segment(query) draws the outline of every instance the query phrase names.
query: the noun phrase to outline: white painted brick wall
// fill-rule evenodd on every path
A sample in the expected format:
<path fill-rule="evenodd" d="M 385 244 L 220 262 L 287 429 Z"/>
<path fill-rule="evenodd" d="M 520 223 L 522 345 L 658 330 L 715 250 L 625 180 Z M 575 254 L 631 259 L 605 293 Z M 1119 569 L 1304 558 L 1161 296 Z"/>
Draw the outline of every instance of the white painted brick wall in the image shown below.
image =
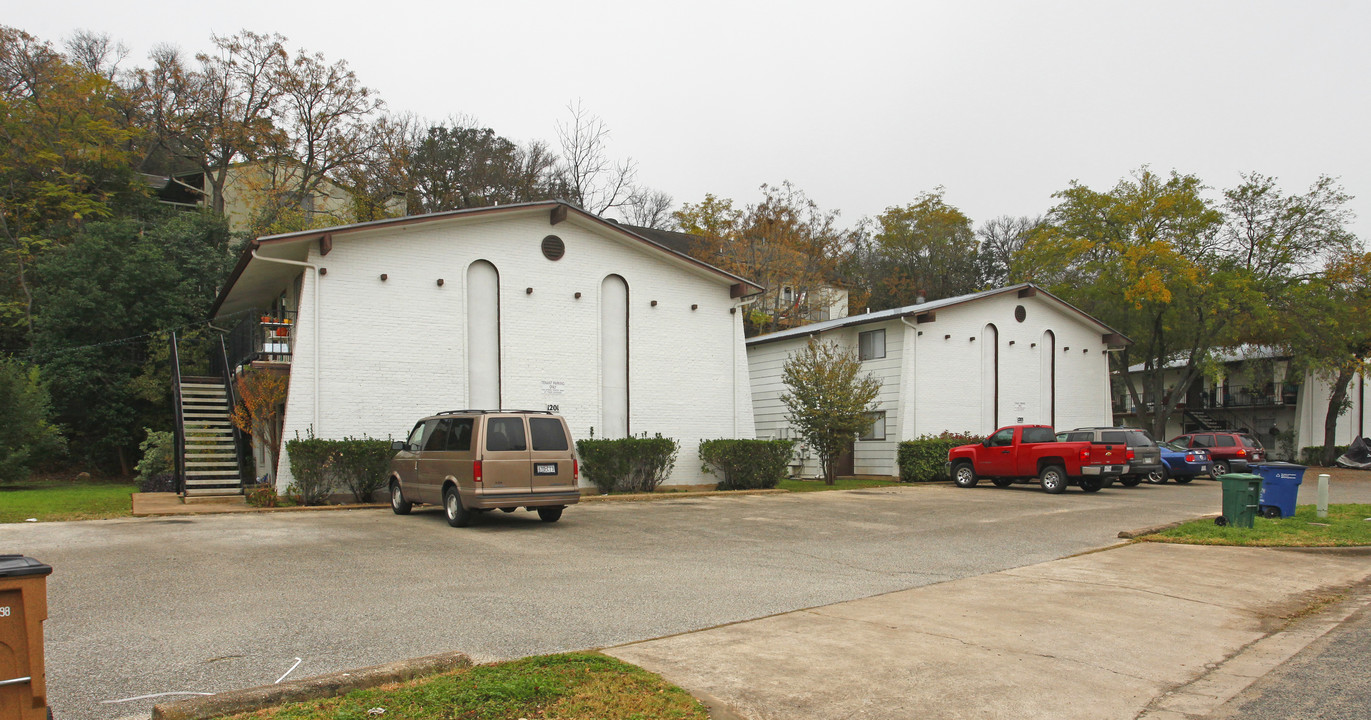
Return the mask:
<path fill-rule="evenodd" d="M 306 272 L 297 327 L 283 438 L 303 437 L 312 424 L 318 437 L 368 436 L 403 438 L 418 418 L 439 411 L 469 407 L 466 386 L 465 280 L 468 266 L 479 258 L 492 262 L 500 273 L 502 406 L 540 410 L 556 403 L 578 440 L 600 424 L 599 297 L 602 278 L 611 273 L 623 276 L 629 286 L 630 428 L 633 433 L 659 433 L 682 444 L 670 484 L 696 484 L 716 481 L 700 472 L 697 450 L 699 439 L 755 436 L 740 313 L 734 314 L 729 282 L 576 217 L 550 227 L 545 209 L 535 215 L 490 216 L 417 224 L 337 237 L 327 257 L 314 246 L 308 260 L 328 269 L 320 285 L 319 342 L 321 346 L 318 421 L 314 422 L 313 379 L 317 354 L 313 339 L 313 272 Z M 567 249 L 561 261 L 550 261 L 541 254 L 540 241 L 549 233 L 561 237 Z M 283 488 L 292 480 L 287 460 L 279 465 L 278 485 Z M 543 382 L 561 383 L 559 395 L 548 392 Z"/>
<path fill-rule="evenodd" d="M 1111 423 L 1108 364 L 1101 328 L 1044 296 L 1019 299 L 1013 292 L 936 310 L 936 320 L 912 328 L 897 320 L 834 329 L 820 336 L 855 348 L 859 331 L 886 328 L 887 359 L 863 364 L 884 382 L 879 406 L 887 412 L 887 442 L 857 441 L 853 470 L 862 474 L 897 475 L 898 442 L 945 431 L 987 434 L 995 421 L 982 410 L 982 339 L 986 323 L 995 323 L 999 338 L 999 424 L 1050 422 L 1042 398 L 1040 343 L 1044 329 L 1056 333 L 1056 426 L 1064 428 Z M 805 345 L 804 337 L 749 346 L 757 436 L 779 435 L 787 423 L 780 395 L 785 389 L 780 372 L 787 356 Z M 1014 320 L 1014 308 L 1024 304 L 1027 316 L 1022 324 Z M 817 475 L 817 464 L 811 462 L 804 471 Z"/>

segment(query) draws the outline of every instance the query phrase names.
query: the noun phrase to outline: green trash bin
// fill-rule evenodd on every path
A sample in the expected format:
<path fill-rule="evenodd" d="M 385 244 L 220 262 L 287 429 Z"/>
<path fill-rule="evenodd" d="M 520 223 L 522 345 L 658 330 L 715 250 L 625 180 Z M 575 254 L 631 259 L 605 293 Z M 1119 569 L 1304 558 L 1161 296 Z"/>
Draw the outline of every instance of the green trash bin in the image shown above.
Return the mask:
<path fill-rule="evenodd" d="M 1254 524 L 1254 519 L 1258 511 L 1259 501 L 1263 481 L 1261 476 L 1247 473 L 1229 473 L 1219 478 L 1223 488 L 1222 515 L 1215 519 L 1215 525 L 1251 528 Z"/>

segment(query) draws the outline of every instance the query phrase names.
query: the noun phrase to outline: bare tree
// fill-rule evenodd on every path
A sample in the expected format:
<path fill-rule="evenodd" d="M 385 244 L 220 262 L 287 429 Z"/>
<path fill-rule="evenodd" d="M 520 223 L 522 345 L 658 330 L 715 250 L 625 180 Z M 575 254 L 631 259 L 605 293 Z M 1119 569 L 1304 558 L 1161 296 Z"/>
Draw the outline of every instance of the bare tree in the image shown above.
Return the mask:
<path fill-rule="evenodd" d="M 129 55 L 129 49 L 124 43 L 115 41 L 106 33 L 96 33 L 85 30 L 77 30 L 66 42 L 67 56 L 69 61 L 92 74 L 100 76 L 113 84 L 119 71 L 119 66 Z"/>
<path fill-rule="evenodd" d="M 1012 281 L 1014 277 L 1014 260 L 1027 242 L 1032 232 L 1043 224 L 1042 216 L 1032 218 L 1025 216 L 1015 217 L 1006 215 L 992 218 L 975 231 L 979 244 L 979 256 L 983 284 L 990 287 L 1000 286 Z"/>
<path fill-rule="evenodd" d="M 625 220 L 632 225 L 657 229 L 667 229 L 672 223 L 672 208 L 674 201 L 670 195 L 662 191 L 640 188 L 630 196 L 629 200 L 621 208 L 625 215 Z"/>
<path fill-rule="evenodd" d="M 568 122 L 558 122 L 556 129 L 562 153 L 558 170 L 569 201 L 594 214 L 601 215 L 628 202 L 634 193 L 637 164 L 629 158 L 618 161 L 609 159 L 607 146 L 610 130 L 601 118 L 591 113 L 578 100 L 566 106 L 571 116 Z"/>

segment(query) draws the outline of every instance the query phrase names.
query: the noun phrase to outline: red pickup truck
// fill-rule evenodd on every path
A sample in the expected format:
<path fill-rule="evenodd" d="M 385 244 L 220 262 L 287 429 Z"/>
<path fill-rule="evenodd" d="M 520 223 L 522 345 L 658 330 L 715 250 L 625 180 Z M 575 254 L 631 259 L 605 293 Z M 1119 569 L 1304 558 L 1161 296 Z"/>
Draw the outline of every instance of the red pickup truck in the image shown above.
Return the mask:
<path fill-rule="evenodd" d="M 947 469 L 958 487 L 974 487 L 982 477 L 989 478 L 999 488 L 1018 482 L 1037 481 L 1046 493 L 1061 493 L 1071 484 L 1079 485 L 1085 492 L 1097 492 L 1126 470 L 1132 453 L 1124 443 L 1111 444 L 1082 441 L 1058 443 L 1052 427 L 1039 425 L 1014 425 L 999 429 L 982 443 L 955 447 L 949 451 Z"/>

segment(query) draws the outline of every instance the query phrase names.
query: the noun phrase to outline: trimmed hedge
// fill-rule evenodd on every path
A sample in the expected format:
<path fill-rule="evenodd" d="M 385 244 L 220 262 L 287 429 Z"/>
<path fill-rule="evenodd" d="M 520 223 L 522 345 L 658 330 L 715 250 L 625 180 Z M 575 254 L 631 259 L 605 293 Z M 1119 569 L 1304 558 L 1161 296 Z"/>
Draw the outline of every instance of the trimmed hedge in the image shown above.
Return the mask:
<path fill-rule="evenodd" d="M 616 439 L 585 439 L 575 442 L 581 465 L 581 473 L 603 493 L 617 492 L 652 492 L 671 474 L 679 449 L 679 442 L 659 435 L 649 438 L 645 436 Z"/>
<path fill-rule="evenodd" d="M 794 440 L 717 439 L 700 441 L 698 454 L 703 462 L 702 472 L 722 475 L 723 479 L 717 486 L 719 490 L 762 489 L 773 488 L 786 476 L 794 445 Z"/>
<path fill-rule="evenodd" d="M 1301 449 L 1299 463 L 1308 466 L 1321 466 L 1322 459 L 1324 450 L 1324 446 L 1309 446 Z M 1335 459 L 1346 453 L 1349 446 L 1345 445 L 1339 445 L 1335 447 Z"/>
<path fill-rule="evenodd" d="M 339 440 L 316 439 L 311 432 L 305 439 L 297 438 L 286 443 L 292 473 L 295 480 L 285 493 L 300 505 L 323 505 L 333 492 L 346 489 L 351 492 L 356 503 L 370 502 L 374 492 L 385 485 L 388 464 L 393 455 L 389 441 L 369 438 L 346 438 Z"/>
<path fill-rule="evenodd" d="M 924 435 L 914 440 L 901 442 L 898 451 L 898 461 L 901 482 L 927 482 L 947 479 L 946 466 L 949 451 L 956 446 L 983 442 L 986 437 L 967 433 L 956 433 L 944 432 L 938 435 Z"/>

